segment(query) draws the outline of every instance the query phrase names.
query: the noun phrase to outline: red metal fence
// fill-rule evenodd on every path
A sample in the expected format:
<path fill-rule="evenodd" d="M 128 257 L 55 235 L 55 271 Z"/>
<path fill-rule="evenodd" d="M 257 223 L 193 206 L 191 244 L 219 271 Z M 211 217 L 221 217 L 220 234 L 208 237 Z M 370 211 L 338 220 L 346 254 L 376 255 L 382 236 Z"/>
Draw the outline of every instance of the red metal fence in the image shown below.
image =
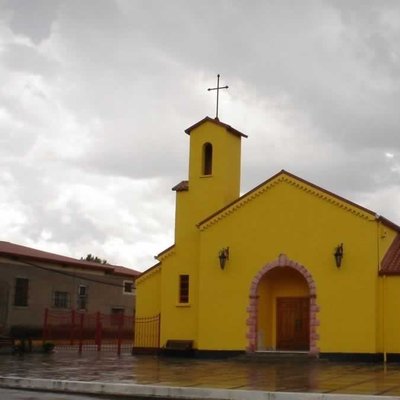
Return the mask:
<path fill-rule="evenodd" d="M 50 341 L 59 346 L 77 346 L 80 352 L 89 345 L 100 351 L 104 345 L 116 345 L 118 354 L 121 354 L 121 348 L 123 344 L 133 345 L 135 320 L 134 316 L 126 316 L 122 313 L 114 314 L 104 314 L 99 312 L 90 314 L 74 310 L 68 311 L 56 311 L 45 309 L 43 329 L 43 342 Z"/>

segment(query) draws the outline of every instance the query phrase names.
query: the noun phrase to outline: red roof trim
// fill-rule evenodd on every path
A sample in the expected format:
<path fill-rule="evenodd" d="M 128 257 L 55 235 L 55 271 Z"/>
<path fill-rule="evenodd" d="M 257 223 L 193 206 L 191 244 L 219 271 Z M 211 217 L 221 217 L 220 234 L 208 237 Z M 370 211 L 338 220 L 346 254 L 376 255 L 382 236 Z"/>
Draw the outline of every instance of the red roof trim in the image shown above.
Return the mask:
<path fill-rule="evenodd" d="M 396 224 L 382 216 L 379 216 L 378 219 L 382 224 L 386 226 L 395 230 L 396 231 L 400 232 L 400 226 Z"/>
<path fill-rule="evenodd" d="M 114 275 L 123 276 L 127 276 L 135 278 L 139 276 L 140 274 L 140 272 L 136 270 L 131 269 L 126 267 L 121 266 L 117 266 L 113 265 L 113 270 L 112 274 Z"/>
<path fill-rule="evenodd" d="M 182 181 L 176 185 L 170 190 L 180 192 L 183 191 L 188 191 L 189 189 L 189 182 L 187 180 L 183 180 L 185 181 Z"/>
<path fill-rule="evenodd" d="M 343 197 L 340 196 L 323 188 L 306 180 L 299 177 L 286 171 L 282 170 L 282 172 L 286 173 L 287 175 L 308 185 L 333 197 L 350 205 L 360 209 L 365 212 L 370 214 L 374 216 L 377 216 L 377 214 L 371 210 L 368 209 Z"/>
<path fill-rule="evenodd" d="M 185 130 L 185 131 L 189 136 L 191 131 L 195 129 L 199 126 L 208 121 L 218 125 L 225 128 L 229 132 L 237 136 L 247 138 L 248 136 L 235 129 L 229 125 L 221 122 L 218 118 L 213 119 L 207 116 L 203 119 Z"/>

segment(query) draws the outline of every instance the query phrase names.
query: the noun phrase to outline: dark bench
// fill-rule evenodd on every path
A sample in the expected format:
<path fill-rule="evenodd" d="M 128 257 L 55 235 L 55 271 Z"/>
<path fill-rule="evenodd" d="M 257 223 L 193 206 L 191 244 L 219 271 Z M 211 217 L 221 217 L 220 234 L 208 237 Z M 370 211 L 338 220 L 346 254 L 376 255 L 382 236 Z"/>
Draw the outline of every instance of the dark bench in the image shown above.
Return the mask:
<path fill-rule="evenodd" d="M 176 350 L 185 351 L 192 350 L 193 348 L 193 341 L 191 340 L 167 340 L 165 348 L 169 350 Z"/>
<path fill-rule="evenodd" d="M 163 348 L 163 353 L 167 355 L 184 355 L 188 356 L 192 355 L 194 350 L 193 345 L 193 340 L 167 340 L 166 344 Z"/>
<path fill-rule="evenodd" d="M 32 351 L 32 340 L 31 338 L 7 336 L 2 336 L 1 334 L 0 339 L 0 349 L 3 348 L 8 348 L 12 349 L 13 352 L 23 353 Z"/>
<path fill-rule="evenodd" d="M 15 342 L 14 338 L 6 336 L 0 336 L 0 348 L 4 347 L 9 348 L 7 347 L 14 348 Z"/>

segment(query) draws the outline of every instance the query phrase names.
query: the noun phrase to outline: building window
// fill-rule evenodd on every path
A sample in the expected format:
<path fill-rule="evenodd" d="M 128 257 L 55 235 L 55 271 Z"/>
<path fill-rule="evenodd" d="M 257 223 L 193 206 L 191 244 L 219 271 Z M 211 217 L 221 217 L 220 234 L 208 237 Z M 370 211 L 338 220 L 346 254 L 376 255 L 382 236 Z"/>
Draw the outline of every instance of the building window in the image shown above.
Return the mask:
<path fill-rule="evenodd" d="M 211 175 L 212 173 L 212 166 L 213 148 L 211 143 L 205 143 L 203 146 L 203 170 L 202 168 L 203 175 Z"/>
<path fill-rule="evenodd" d="M 28 298 L 29 284 L 29 280 L 25 278 L 16 278 L 15 285 L 14 305 L 17 306 L 28 306 Z"/>
<path fill-rule="evenodd" d="M 179 303 L 189 303 L 189 275 L 180 275 L 179 278 Z"/>
<path fill-rule="evenodd" d="M 120 307 L 113 307 L 115 308 L 111 308 L 111 310 L 110 321 L 111 325 L 123 325 L 124 319 L 124 308 Z"/>
<path fill-rule="evenodd" d="M 123 281 L 123 294 L 129 294 L 133 295 L 134 293 L 134 283 L 135 282 L 126 280 L 127 281 Z"/>
<path fill-rule="evenodd" d="M 56 308 L 69 308 L 70 304 L 70 296 L 68 292 L 58 291 L 54 291 L 53 294 L 53 306 Z"/>
<path fill-rule="evenodd" d="M 78 310 L 85 310 L 87 309 L 88 295 L 88 287 L 85 285 L 79 285 L 78 292 Z"/>

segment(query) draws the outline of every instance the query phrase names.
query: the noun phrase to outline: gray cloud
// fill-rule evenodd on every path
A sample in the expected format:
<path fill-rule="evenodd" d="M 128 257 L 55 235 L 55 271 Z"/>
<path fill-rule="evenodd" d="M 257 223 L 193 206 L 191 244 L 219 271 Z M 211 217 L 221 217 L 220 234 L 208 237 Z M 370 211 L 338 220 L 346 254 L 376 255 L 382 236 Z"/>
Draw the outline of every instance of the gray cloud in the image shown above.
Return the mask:
<path fill-rule="evenodd" d="M 41 75 L 48 77 L 52 76 L 56 70 L 56 65 L 39 53 L 32 47 L 22 44 L 13 43 L 7 46 L 3 55 L 4 66 L 8 69 L 17 72 L 24 72 Z"/>
<path fill-rule="evenodd" d="M 187 176 L 189 137 L 182 131 L 206 115 L 214 116 L 215 98 L 205 89 L 214 84 L 217 72 L 230 89 L 221 95 L 220 119 L 250 135 L 243 143 L 242 190 L 246 191 L 283 168 L 400 221 L 397 203 L 388 201 L 383 192 L 395 200 L 400 198 L 399 126 L 400 82 L 399 76 L 400 6 L 397 1 L 292 1 L 216 2 L 208 0 L 196 3 L 184 1 L 97 1 L 15 1 L 3 3 L 0 24 L 0 188 L 3 194 L 0 198 L 0 222 L 5 239 L 77 256 L 91 252 L 115 262 L 143 268 L 152 264 L 152 256 L 173 242 L 174 195 L 169 188 Z"/>
<path fill-rule="evenodd" d="M 52 24 L 56 18 L 60 4 L 60 0 L 37 0 L 33 1 L 27 0 L 9 0 L 5 2 L 5 10 L 12 10 L 12 12 L 9 26 L 15 34 L 19 34 L 27 36 L 35 43 L 39 43 L 50 36 Z"/>

